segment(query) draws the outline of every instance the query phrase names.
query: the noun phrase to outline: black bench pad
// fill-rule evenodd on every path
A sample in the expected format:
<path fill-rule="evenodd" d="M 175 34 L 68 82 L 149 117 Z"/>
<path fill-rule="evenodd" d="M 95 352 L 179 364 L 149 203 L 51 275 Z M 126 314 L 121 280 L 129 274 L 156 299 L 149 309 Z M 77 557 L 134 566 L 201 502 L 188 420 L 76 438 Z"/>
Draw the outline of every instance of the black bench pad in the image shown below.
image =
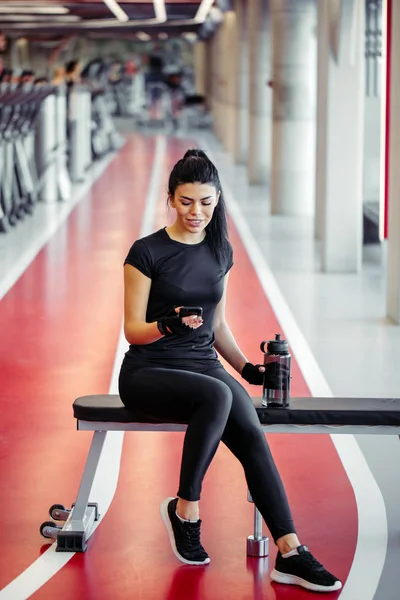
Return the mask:
<path fill-rule="evenodd" d="M 291 399 L 291 405 L 289 409 L 266 408 L 261 406 L 261 398 L 252 398 L 262 424 L 324 425 L 393 426 L 400 427 L 400 398 L 326 398 L 304 397 Z M 73 404 L 74 418 L 84 421 L 127 423 L 133 422 L 144 423 L 161 423 L 156 420 L 148 418 L 138 412 L 126 410 L 118 395 L 90 395 L 77 398 Z"/>

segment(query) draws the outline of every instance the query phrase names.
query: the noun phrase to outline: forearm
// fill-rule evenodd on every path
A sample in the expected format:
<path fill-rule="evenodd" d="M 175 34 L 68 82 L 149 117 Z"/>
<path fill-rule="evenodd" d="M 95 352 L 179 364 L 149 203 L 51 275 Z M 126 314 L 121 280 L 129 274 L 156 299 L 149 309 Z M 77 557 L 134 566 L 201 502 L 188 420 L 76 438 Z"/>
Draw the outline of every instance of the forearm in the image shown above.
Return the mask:
<path fill-rule="evenodd" d="M 136 321 L 129 323 L 124 324 L 124 331 L 125 337 L 129 344 L 140 345 L 150 344 L 158 340 L 163 337 L 157 326 L 157 322 L 148 323 L 141 321 Z"/>
<path fill-rule="evenodd" d="M 244 366 L 248 361 L 247 359 L 240 349 L 227 323 L 221 323 L 218 327 L 214 327 L 215 342 L 214 344 L 215 348 L 220 355 L 221 355 L 240 375 Z"/>

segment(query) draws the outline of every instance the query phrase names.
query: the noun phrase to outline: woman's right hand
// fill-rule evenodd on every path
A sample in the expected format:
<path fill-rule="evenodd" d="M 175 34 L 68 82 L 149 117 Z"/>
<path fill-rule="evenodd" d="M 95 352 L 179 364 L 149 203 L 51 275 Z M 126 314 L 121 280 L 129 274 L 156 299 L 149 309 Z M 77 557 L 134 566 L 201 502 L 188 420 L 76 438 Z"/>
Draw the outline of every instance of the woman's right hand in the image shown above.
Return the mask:
<path fill-rule="evenodd" d="M 185 324 L 187 326 L 193 329 L 196 329 L 200 327 L 203 323 L 203 319 L 201 316 L 197 315 L 188 315 L 190 316 L 183 317 L 181 318 L 181 322 Z M 181 307 L 178 307 L 174 309 L 179 315 L 180 309 Z"/>
<path fill-rule="evenodd" d="M 176 315 L 168 316 L 158 320 L 157 323 L 159 331 L 164 335 L 168 336 L 171 335 L 184 335 L 190 331 L 199 328 L 203 323 L 202 317 L 195 315 L 191 315 L 181 318 L 179 317 L 180 307 L 176 307 L 175 310 Z"/>

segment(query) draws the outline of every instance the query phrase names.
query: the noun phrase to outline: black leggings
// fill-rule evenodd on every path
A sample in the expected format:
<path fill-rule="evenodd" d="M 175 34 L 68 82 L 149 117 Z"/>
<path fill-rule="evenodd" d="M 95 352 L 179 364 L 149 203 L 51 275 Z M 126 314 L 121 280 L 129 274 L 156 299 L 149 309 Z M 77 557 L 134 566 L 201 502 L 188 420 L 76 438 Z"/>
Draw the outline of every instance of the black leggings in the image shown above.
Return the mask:
<path fill-rule="evenodd" d="M 249 490 L 275 541 L 282 536 L 296 532 L 283 485 L 252 402 L 246 390 L 221 366 L 217 366 L 203 373 L 167 368 L 147 368 L 132 370 L 123 366 L 120 373 L 119 384 L 120 397 L 127 408 L 139 413 L 145 418 L 157 419 L 163 422 L 175 422 L 188 424 L 184 442 L 178 496 L 187 501 L 199 501 L 204 476 L 221 440 L 239 460 L 243 466 Z"/>

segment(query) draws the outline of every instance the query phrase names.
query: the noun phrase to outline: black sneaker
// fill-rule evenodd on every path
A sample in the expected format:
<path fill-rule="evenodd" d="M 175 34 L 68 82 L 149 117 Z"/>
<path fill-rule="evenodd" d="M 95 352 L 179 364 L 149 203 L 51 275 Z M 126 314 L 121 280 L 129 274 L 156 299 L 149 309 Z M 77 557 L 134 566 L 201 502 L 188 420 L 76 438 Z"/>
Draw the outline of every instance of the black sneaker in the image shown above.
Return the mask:
<path fill-rule="evenodd" d="M 271 579 L 276 582 L 280 583 L 298 585 L 315 592 L 328 592 L 340 590 L 342 587 L 342 583 L 325 569 L 313 556 L 308 550 L 307 546 L 301 545 L 297 548 L 297 554 L 284 559 L 279 551 L 277 556 L 275 566 L 271 573 Z"/>
<path fill-rule="evenodd" d="M 201 544 L 200 537 L 200 533 L 201 519 L 194 523 L 190 522 L 183 522 L 176 516 L 176 509 L 178 498 L 166 498 L 161 505 L 161 515 L 169 536 L 171 545 L 174 553 L 179 560 L 186 564 L 195 565 L 204 565 L 209 563 L 210 559 L 208 555 Z"/>

